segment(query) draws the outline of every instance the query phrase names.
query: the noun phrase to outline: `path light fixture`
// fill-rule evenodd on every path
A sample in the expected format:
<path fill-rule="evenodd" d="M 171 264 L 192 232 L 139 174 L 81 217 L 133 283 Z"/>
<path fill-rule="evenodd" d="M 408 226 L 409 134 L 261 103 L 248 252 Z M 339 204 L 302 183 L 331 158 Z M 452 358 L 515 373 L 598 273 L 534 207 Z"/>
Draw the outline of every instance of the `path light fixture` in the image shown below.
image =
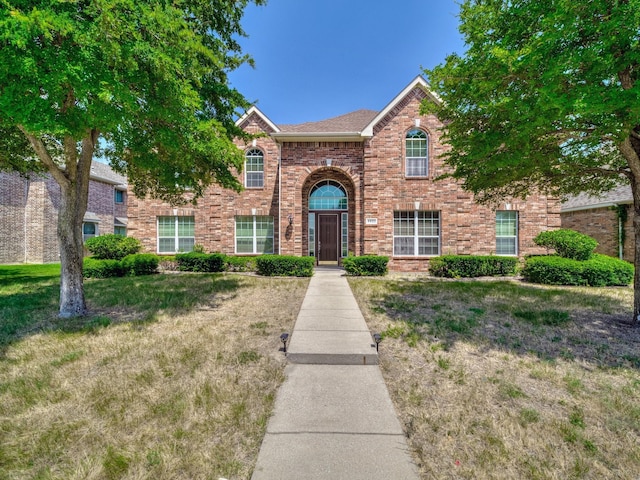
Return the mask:
<path fill-rule="evenodd" d="M 381 340 L 382 339 L 380 334 L 379 333 L 375 333 L 374 335 L 373 333 L 373 338 L 376 344 L 376 352 L 378 352 L 379 346 L 379 344 Z"/>
<path fill-rule="evenodd" d="M 289 337 L 289 333 L 282 333 L 280 336 L 280 338 L 283 344 L 283 352 L 286 353 L 287 351 L 286 343 L 287 343 Z"/>

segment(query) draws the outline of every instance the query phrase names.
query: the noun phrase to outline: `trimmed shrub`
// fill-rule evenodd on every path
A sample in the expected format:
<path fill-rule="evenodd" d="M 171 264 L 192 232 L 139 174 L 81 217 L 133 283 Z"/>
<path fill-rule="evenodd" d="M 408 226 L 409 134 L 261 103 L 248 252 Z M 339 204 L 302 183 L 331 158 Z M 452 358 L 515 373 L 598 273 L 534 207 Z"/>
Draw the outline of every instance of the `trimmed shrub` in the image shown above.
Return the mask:
<path fill-rule="evenodd" d="M 157 271 L 159 260 L 158 256 L 153 254 L 132 254 L 134 255 L 129 255 L 122 259 L 121 264 L 125 275 L 134 276 L 148 275 L 157 273 Z"/>
<path fill-rule="evenodd" d="M 95 259 L 107 259 L 120 260 L 129 255 L 138 253 L 142 247 L 141 243 L 136 238 L 113 234 L 106 234 L 86 239 L 85 246 Z"/>
<path fill-rule="evenodd" d="M 381 276 L 386 275 L 388 268 L 387 266 L 389 258 L 385 256 L 369 255 L 364 255 L 362 256 L 349 256 L 343 259 L 343 264 L 346 274 L 356 276 Z"/>
<path fill-rule="evenodd" d="M 313 270 L 315 262 L 315 257 L 309 257 L 285 256 L 277 255 L 261 255 L 256 258 L 257 273 L 266 276 L 286 276 L 309 277 L 313 275 Z"/>
<path fill-rule="evenodd" d="M 451 255 L 445 255 L 439 257 L 431 258 L 429 265 L 429 270 L 431 274 L 438 277 L 457 278 L 463 277 L 468 278 L 487 276 L 498 276 L 515 275 L 518 263 L 518 259 L 513 257 L 491 256 Z"/>
<path fill-rule="evenodd" d="M 257 267 L 256 264 L 256 257 L 250 256 L 225 256 L 225 270 L 232 272 L 255 272 Z"/>
<path fill-rule="evenodd" d="M 535 283 L 557 285 L 619 286 L 628 285 L 633 281 L 634 267 L 627 262 L 600 254 L 593 254 L 591 260 L 581 261 L 561 257 L 556 255 L 546 256 L 535 256 L 527 258 L 522 274 L 526 280 Z"/>
<path fill-rule="evenodd" d="M 182 271 L 199 272 L 222 272 L 225 268 L 225 256 L 220 253 L 213 253 L 209 254 L 196 252 L 189 252 L 191 253 L 179 254 L 175 256 L 178 266 L 178 270 Z"/>
<path fill-rule="evenodd" d="M 86 257 L 83 261 L 83 277 L 88 278 L 100 278 L 119 277 L 125 274 L 120 261 L 108 259 L 103 260 L 90 257 Z"/>
<path fill-rule="evenodd" d="M 555 250 L 560 257 L 576 260 L 589 260 L 598 244 L 596 240 L 589 236 L 570 229 L 561 229 L 556 230 L 542 232 L 536 236 L 533 240 L 536 245 Z"/>

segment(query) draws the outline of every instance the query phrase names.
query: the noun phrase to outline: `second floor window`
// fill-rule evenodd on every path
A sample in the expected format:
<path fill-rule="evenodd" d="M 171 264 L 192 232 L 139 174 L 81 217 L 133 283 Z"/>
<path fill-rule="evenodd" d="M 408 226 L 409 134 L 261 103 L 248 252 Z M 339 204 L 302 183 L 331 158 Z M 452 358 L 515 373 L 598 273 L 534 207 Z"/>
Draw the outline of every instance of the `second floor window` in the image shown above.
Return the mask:
<path fill-rule="evenodd" d="M 245 188 L 262 188 L 264 185 L 264 157 L 262 152 L 258 149 L 252 149 L 247 151 L 245 157 Z"/>
<path fill-rule="evenodd" d="M 405 139 L 405 173 L 406 177 L 424 177 L 428 176 L 428 139 L 427 135 L 424 131 L 417 129 L 413 129 L 408 132 Z"/>

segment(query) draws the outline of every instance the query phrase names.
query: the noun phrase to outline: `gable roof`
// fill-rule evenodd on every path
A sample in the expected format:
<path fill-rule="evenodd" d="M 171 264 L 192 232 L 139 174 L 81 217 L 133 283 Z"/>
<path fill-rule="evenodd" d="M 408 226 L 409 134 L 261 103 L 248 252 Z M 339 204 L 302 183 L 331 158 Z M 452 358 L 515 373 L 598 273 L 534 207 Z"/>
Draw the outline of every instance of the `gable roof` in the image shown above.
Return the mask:
<path fill-rule="evenodd" d="M 246 111 L 244 115 L 243 115 L 235 122 L 237 126 L 241 126 L 245 122 L 253 115 L 257 116 L 270 128 L 276 133 L 280 131 L 277 125 L 270 120 L 258 107 L 253 106 Z"/>
<path fill-rule="evenodd" d="M 379 112 L 372 110 L 361 109 L 356 111 L 321 121 L 310 122 L 294 125 L 280 125 L 281 132 L 287 132 L 291 133 L 296 132 L 300 133 L 304 132 L 309 133 L 329 133 L 333 132 L 348 133 L 360 133 L 365 127 Z"/>
<path fill-rule="evenodd" d="M 441 100 L 437 94 L 431 91 L 430 86 L 422 76 L 419 75 L 410 83 L 382 110 L 378 114 L 362 131 L 362 136 L 371 137 L 373 136 L 374 127 L 388 115 L 396 106 L 399 103 L 412 91 L 417 87 L 422 89 L 432 101 L 439 103 Z"/>
<path fill-rule="evenodd" d="M 401 102 L 416 88 L 421 88 L 432 101 L 441 102 L 440 98 L 432 91 L 423 77 L 418 76 L 408 85 L 381 111 L 362 109 L 325 120 L 295 124 L 276 125 L 272 122 L 255 106 L 251 107 L 236 123 L 239 127 L 248 120 L 251 115 L 258 115 L 272 130 L 271 136 L 276 140 L 285 141 L 350 141 L 361 142 L 373 136 L 374 127 L 388 116 L 397 105 Z"/>
<path fill-rule="evenodd" d="M 594 196 L 583 193 L 568 198 L 561 206 L 561 212 L 570 212 L 590 209 L 610 207 L 621 204 L 629 204 L 633 203 L 631 188 L 629 184 L 622 184 L 608 192 L 604 193 L 600 196 Z"/>

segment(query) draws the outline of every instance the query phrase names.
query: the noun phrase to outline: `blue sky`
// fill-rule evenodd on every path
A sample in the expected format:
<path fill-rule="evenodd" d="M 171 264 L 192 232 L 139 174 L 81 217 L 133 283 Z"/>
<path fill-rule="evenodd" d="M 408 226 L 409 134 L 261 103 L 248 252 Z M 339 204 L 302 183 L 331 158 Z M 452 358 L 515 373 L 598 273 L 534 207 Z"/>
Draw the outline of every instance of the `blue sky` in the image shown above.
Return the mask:
<path fill-rule="evenodd" d="M 255 59 L 255 70 L 245 65 L 230 75 L 230 82 L 276 124 L 292 124 L 326 119 L 363 108 L 380 110 L 420 73 L 423 67 L 429 68 L 443 62 L 448 54 L 464 52 L 462 39 L 458 31 L 458 6 L 456 0 L 406 0 L 399 2 L 384 0 L 269 0 L 263 8 L 250 5 L 246 10 L 242 25 L 249 37 L 240 40 L 243 50 Z"/>

